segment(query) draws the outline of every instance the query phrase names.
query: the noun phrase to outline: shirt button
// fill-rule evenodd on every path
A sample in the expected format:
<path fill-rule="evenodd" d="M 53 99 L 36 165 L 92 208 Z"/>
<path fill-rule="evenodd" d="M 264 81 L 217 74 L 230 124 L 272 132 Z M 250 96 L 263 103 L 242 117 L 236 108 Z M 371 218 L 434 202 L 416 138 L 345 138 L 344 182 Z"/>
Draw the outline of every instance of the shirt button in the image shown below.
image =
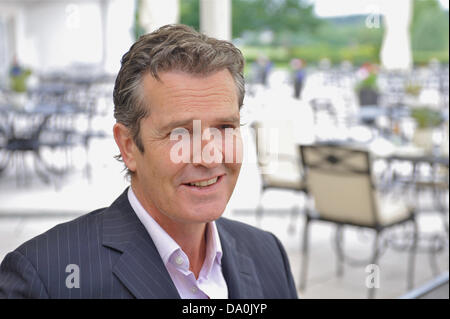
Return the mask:
<path fill-rule="evenodd" d="M 193 286 L 191 290 L 193 292 L 191 293 L 196 293 L 198 290 L 198 288 L 194 286 Z"/>
<path fill-rule="evenodd" d="M 175 260 L 176 264 L 181 265 L 185 262 L 184 261 L 182 257 L 178 255 Z"/>

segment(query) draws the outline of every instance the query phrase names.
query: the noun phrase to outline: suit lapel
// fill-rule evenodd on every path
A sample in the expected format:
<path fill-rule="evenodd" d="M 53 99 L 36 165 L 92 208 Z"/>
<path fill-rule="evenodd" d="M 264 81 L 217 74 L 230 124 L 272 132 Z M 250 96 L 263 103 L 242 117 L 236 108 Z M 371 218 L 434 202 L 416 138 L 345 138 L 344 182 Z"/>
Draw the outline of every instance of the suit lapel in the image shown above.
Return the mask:
<path fill-rule="evenodd" d="M 137 298 L 143 298 L 172 299 L 180 297 L 154 244 L 147 231 L 134 212 L 128 200 L 127 189 L 108 209 L 103 216 L 103 245 L 123 253 L 113 267 L 113 272 L 126 288 Z M 253 298 L 258 299 L 264 297 L 259 279 L 256 275 L 256 269 L 252 259 L 244 254 L 236 243 L 235 236 L 228 231 L 224 223 L 219 218 L 217 225 L 223 251 L 222 262 L 222 270 L 227 284 L 230 299 L 248 299 Z"/>
<path fill-rule="evenodd" d="M 127 289 L 137 298 L 156 298 L 161 299 L 166 298 L 171 299 L 180 297 L 151 238 L 145 228 L 137 217 L 128 201 L 127 194 L 127 189 L 108 209 L 104 216 L 103 223 L 103 245 L 123 253 L 113 267 L 113 272 Z"/>
<path fill-rule="evenodd" d="M 236 239 L 226 228 L 220 219 L 216 222 L 223 251 L 222 264 L 222 270 L 228 287 L 229 297 L 231 299 L 260 299 L 264 297 L 259 279 L 256 275 L 256 270 L 252 259 L 239 250 L 239 248 L 236 244 Z"/>

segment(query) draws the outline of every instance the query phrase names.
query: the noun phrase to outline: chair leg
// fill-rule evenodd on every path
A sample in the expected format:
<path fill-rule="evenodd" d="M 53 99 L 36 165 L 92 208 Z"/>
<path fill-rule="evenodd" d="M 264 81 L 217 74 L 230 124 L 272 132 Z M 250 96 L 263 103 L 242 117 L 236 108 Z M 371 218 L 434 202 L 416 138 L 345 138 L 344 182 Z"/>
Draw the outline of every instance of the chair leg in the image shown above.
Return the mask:
<path fill-rule="evenodd" d="M 13 155 L 12 155 L 14 160 L 14 164 L 16 171 L 16 186 L 19 187 L 20 187 L 21 182 L 20 181 L 21 177 L 20 176 L 20 169 L 19 164 L 20 160 L 18 152 L 14 151 L 13 150 Z"/>
<path fill-rule="evenodd" d="M 429 253 L 429 257 L 430 267 L 432 271 L 433 277 L 434 277 L 438 276 L 440 272 L 439 269 L 436 258 L 437 258 L 436 253 L 436 251 L 434 251 L 434 247 L 432 247 L 430 252 Z"/>
<path fill-rule="evenodd" d="M 299 209 L 297 206 L 293 206 L 291 209 L 290 216 L 290 221 L 288 226 L 288 230 L 287 230 L 290 235 L 294 234 L 296 229 L 295 229 L 297 218 L 299 213 Z"/>
<path fill-rule="evenodd" d="M 371 262 L 372 264 L 377 265 L 379 255 L 379 251 L 380 231 L 378 230 L 376 230 L 376 234 L 374 242 L 374 248 L 372 257 Z M 368 287 L 368 299 L 374 299 L 375 295 L 375 289 L 378 289 L 374 287 Z"/>
<path fill-rule="evenodd" d="M 337 247 L 336 246 L 337 260 L 337 274 L 338 278 L 343 276 L 344 266 L 344 257 L 342 251 L 339 247 L 343 249 L 343 229 L 342 225 L 337 225 L 336 232 L 335 242 Z"/>
<path fill-rule="evenodd" d="M 263 196 L 265 191 L 264 187 L 260 195 L 257 206 L 256 211 L 256 223 L 257 227 L 261 227 L 261 222 L 264 211 L 263 211 L 264 209 L 262 203 Z"/>
<path fill-rule="evenodd" d="M 305 215 L 305 221 L 303 233 L 302 246 L 301 259 L 300 279 L 299 290 L 303 292 L 306 288 L 307 267 L 308 265 L 308 244 L 310 218 L 307 212 Z"/>
<path fill-rule="evenodd" d="M 448 210 L 446 207 L 445 198 L 447 196 L 443 193 L 444 192 L 436 187 L 433 187 L 433 190 L 434 202 L 437 203 L 437 209 L 441 217 L 444 229 L 448 237 L 449 233 L 449 227 L 448 222 L 446 217 L 447 217 Z"/>
<path fill-rule="evenodd" d="M 300 209 L 298 206 L 294 206 L 291 211 L 290 222 L 289 226 L 288 227 L 288 233 L 290 234 L 294 234 L 296 230 L 297 219 L 301 213 L 303 216 L 306 210 L 307 212 L 308 206 L 308 197 L 306 192 L 302 192 L 304 201 L 303 203 L 303 207 L 300 211 Z"/>
<path fill-rule="evenodd" d="M 413 222 L 413 239 L 409 253 L 408 260 L 409 258 L 408 264 L 408 268 L 407 275 L 408 273 L 407 284 L 407 289 L 408 291 L 412 289 L 414 285 L 415 260 L 416 252 L 417 248 L 418 234 L 418 228 L 416 219 L 414 218 L 412 222 Z"/>
<path fill-rule="evenodd" d="M 256 211 L 256 226 L 260 228 L 261 226 L 261 222 L 263 213 L 263 209 L 262 205 L 258 204 Z"/>

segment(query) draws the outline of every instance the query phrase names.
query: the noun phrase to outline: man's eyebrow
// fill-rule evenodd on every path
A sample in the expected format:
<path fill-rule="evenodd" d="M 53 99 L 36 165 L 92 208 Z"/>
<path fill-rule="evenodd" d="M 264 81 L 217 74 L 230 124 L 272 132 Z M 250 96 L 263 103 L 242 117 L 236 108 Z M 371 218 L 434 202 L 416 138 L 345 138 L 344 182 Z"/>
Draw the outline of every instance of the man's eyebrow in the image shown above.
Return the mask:
<path fill-rule="evenodd" d="M 174 129 L 180 127 L 184 127 L 189 125 L 194 122 L 192 121 L 195 119 L 184 119 L 186 120 L 181 120 L 170 122 L 162 127 L 161 128 L 160 130 L 162 131 L 166 131 Z"/>
<path fill-rule="evenodd" d="M 194 118 L 191 118 L 187 119 L 170 122 L 162 127 L 160 130 L 162 131 L 166 131 L 174 129 L 180 127 L 192 126 L 194 120 L 200 120 L 195 118 Z M 229 116 L 231 117 L 226 117 L 214 119 L 214 122 L 223 123 L 232 123 L 239 124 L 240 122 L 240 117 L 238 116 Z"/>
<path fill-rule="evenodd" d="M 240 117 L 238 116 L 229 116 L 231 117 L 227 117 L 216 119 L 217 122 L 224 123 L 240 123 Z"/>

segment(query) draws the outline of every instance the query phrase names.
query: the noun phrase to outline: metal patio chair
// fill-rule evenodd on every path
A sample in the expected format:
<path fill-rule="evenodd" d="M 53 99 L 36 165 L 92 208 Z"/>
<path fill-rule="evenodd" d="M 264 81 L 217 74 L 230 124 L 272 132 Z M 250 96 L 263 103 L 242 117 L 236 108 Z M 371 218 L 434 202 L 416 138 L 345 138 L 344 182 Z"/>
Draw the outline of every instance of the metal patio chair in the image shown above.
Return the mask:
<path fill-rule="evenodd" d="M 397 225 L 411 223 L 414 229 L 412 235 L 400 249 L 409 249 L 409 258 L 407 276 L 409 290 L 413 285 L 415 255 L 417 244 L 417 227 L 414 211 L 397 198 L 388 198 L 377 191 L 371 173 L 371 160 L 368 152 L 343 146 L 323 144 L 325 145 L 316 145 L 300 146 L 301 158 L 305 172 L 305 176 L 308 192 L 314 202 L 315 208 L 315 214 L 308 210 L 305 215 L 305 219 L 302 247 L 302 260 L 300 276 L 300 290 L 305 290 L 306 284 L 308 253 L 309 227 L 312 221 L 318 220 L 336 224 L 336 236 L 335 240 L 338 264 L 337 269 L 338 276 L 342 276 L 344 261 L 353 266 L 360 265 L 377 264 L 382 251 L 382 240 L 381 236 L 385 230 Z M 373 243 L 373 250 L 370 260 L 355 260 L 344 254 L 343 245 L 343 226 L 352 226 L 362 229 L 372 229 L 375 233 L 375 239 Z M 368 297 L 373 298 L 376 290 L 369 287 Z"/>

